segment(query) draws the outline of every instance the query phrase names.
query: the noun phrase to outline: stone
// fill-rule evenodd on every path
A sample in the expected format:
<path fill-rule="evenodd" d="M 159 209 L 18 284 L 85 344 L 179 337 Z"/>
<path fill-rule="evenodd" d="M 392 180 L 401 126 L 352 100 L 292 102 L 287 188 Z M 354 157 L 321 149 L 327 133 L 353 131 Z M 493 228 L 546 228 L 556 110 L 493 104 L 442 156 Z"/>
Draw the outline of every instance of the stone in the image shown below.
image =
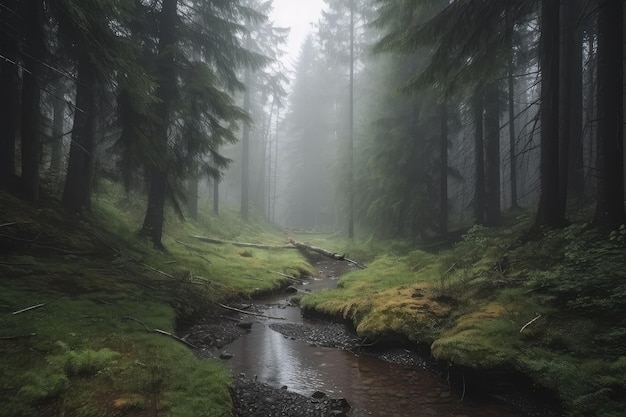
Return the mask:
<path fill-rule="evenodd" d="M 251 329 L 253 322 L 249 321 L 240 321 L 242 322 L 238 322 L 236 325 L 240 328 L 247 330 Z"/>
<path fill-rule="evenodd" d="M 293 286 L 288 286 L 284 291 L 284 292 L 290 294 L 295 293 L 299 290 Z"/>
<path fill-rule="evenodd" d="M 326 394 L 323 392 L 319 391 L 315 391 L 312 395 L 312 397 L 316 399 L 320 399 L 326 397 Z"/>
<path fill-rule="evenodd" d="M 226 360 L 231 359 L 234 355 L 231 353 L 227 351 L 223 351 L 220 355 L 219 357 L 222 359 Z"/>

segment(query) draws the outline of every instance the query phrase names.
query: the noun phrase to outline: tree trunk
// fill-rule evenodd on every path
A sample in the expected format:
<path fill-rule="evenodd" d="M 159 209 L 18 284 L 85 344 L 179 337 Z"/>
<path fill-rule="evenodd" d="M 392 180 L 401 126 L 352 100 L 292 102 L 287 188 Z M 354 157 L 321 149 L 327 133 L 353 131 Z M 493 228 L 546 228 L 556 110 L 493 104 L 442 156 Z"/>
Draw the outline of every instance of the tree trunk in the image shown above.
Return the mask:
<path fill-rule="evenodd" d="M 542 0 L 540 23 L 541 27 L 540 50 L 539 60 L 541 73 L 541 105 L 540 109 L 541 129 L 541 152 L 540 167 L 541 175 L 540 182 L 541 186 L 539 206 L 535 223 L 536 226 L 562 227 L 565 223 L 565 218 L 560 201 L 559 184 L 559 58 L 559 2 L 552 0 Z"/>
<path fill-rule="evenodd" d="M 475 167 L 476 172 L 474 205 L 476 222 L 478 224 L 484 224 L 485 220 L 485 177 L 484 154 L 484 143 L 483 114 L 484 105 L 483 104 L 483 89 L 479 87 L 474 93 L 472 100 L 472 104 L 474 128 Z"/>
<path fill-rule="evenodd" d="M 215 216 L 219 215 L 219 179 L 213 179 L 213 209 Z"/>
<path fill-rule="evenodd" d="M 76 91 L 76 109 L 74 113 L 74 121 L 72 131 L 68 166 L 62 201 L 63 206 L 72 213 L 79 213 L 90 209 L 90 200 L 91 192 L 96 110 L 95 89 L 95 69 L 86 53 L 81 52 L 78 64 L 78 77 Z"/>
<path fill-rule="evenodd" d="M 247 221 L 249 212 L 249 184 L 250 180 L 249 175 L 249 168 L 250 127 L 249 123 L 244 123 L 242 135 L 242 159 L 241 198 L 241 208 L 240 210 L 243 220 Z M 252 76 L 250 67 L 246 67 L 245 72 L 245 85 L 243 109 L 246 113 L 250 113 L 250 97 L 252 85 Z M 246 38 L 246 48 L 251 49 L 251 36 L 249 31 Z"/>
<path fill-rule="evenodd" d="M 604 0 L 599 4 L 598 25 L 598 94 L 597 98 L 598 118 L 598 136 L 597 173 L 598 195 L 594 223 L 599 226 L 608 230 L 615 229 L 625 222 L 624 204 L 623 153 L 623 86 L 622 82 L 623 58 L 623 2 L 619 0 Z"/>
<path fill-rule="evenodd" d="M 511 48 L 511 55 L 508 64 L 508 112 L 509 134 L 510 173 L 510 198 L 511 208 L 514 209 L 518 208 L 517 173 L 516 137 L 515 122 L 515 106 L 514 99 L 515 95 L 514 86 L 514 75 L 513 52 Z"/>
<path fill-rule="evenodd" d="M 349 90 L 349 137 L 348 156 L 349 160 L 348 165 L 348 187 L 349 191 L 348 202 L 348 239 L 354 239 L 354 228 L 355 212 L 354 202 L 355 198 L 354 191 L 354 108 L 354 63 L 355 41 L 354 33 L 355 29 L 355 0 L 350 0 L 349 6 L 350 8 L 350 55 Z"/>
<path fill-rule="evenodd" d="M 197 173 L 196 175 L 192 175 L 188 182 L 187 199 L 187 209 L 188 215 L 192 220 L 197 220 L 198 216 L 198 201 L 199 181 Z"/>
<path fill-rule="evenodd" d="M 44 8 L 42 0 L 24 0 L 22 4 L 21 17 L 25 36 L 23 60 L 24 69 L 23 73 L 22 93 L 21 140 L 22 189 L 26 199 L 33 201 L 39 200 L 40 161 L 41 155 L 41 113 L 40 109 L 41 93 L 40 79 L 43 80 L 42 63 L 44 61 L 45 43 L 43 29 L 43 21 Z"/>
<path fill-rule="evenodd" d="M 492 82 L 485 87 L 484 97 L 485 103 L 485 111 L 484 122 L 486 149 L 486 224 L 489 226 L 499 226 L 501 213 L 500 206 L 500 121 L 499 90 L 497 82 Z"/>
<path fill-rule="evenodd" d="M 172 103 L 176 95 L 177 87 L 174 54 L 176 39 L 176 28 L 178 0 L 163 0 L 160 14 L 159 53 L 157 64 L 157 74 L 158 84 L 155 94 L 159 101 L 155 105 L 154 113 L 157 119 L 153 133 L 156 160 L 152 161 L 152 166 L 149 171 L 149 178 L 150 186 L 148 198 L 148 205 L 142 228 L 142 234 L 149 236 L 156 248 L 163 248 L 161 240 L 164 222 L 165 203 L 167 188 L 168 162 L 169 158 L 168 151 L 168 133 L 170 125 Z"/>
<path fill-rule="evenodd" d="M 142 228 L 142 234 L 149 237 L 152 241 L 155 247 L 162 248 L 162 234 L 164 222 L 164 212 L 166 193 L 166 182 L 167 180 L 165 170 L 154 168 L 150 174 L 150 184 L 148 198 L 148 204 Z"/>
<path fill-rule="evenodd" d="M 0 185 L 12 183 L 15 179 L 15 153 L 16 137 L 18 130 L 19 110 L 20 106 L 18 68 L 17 62 L 18 58 L 17 40 L 7 33 L 9 27 L 5 27 L 0 33 L 0 50 L 5 57 L 0 63 L 0 180 Z M 0 4 L 0 21 L 12 21 L 17 8 L 17 0 L 3 0 Z"/>
<path fill-rule="evenodd" d="M 569 91 L 567 105 L 568 112 L 567 116 L 569 137 L 569 155 L 562 155 L 568 158 L 568 183 L 561 182 L 567 187 L 567 195 L 571 198 L 584 199 L 585 187 L 584 169 L 582 149 L 583 113 L 583 34 L 582 28 L 579 22 L 582 14 L 581 0 L 573 0 L 562 4 L 562 9 L 567 10 L 564 22 L 566 26 L 563 30 L 565 34 L 564 45 L 567 52 L 562 55 L 565 59 L 563 65 L 569 73 L 569 83 L 564 85 Z"/>
<path fill-rule="evenodd" d="M 447 234 L 448 230 L 448 183 L 447 179 L 448 175 L 448 113 L 446 103 L 442 103 L 440 111 L 440 142 L 439 146 L 440 150 L 440 202 L 439 223 L 440 233 L 443 235 Z"/>
<path fill-rule="evenodd" d="M 66 103 L 64 98 L 67 88 L 64 80 L 61 78 L 56 81 L 53 100 L 53 118 L 52 133 L 51 152 L 50 173 L 56 178 L 60 177 L 61 171 L 63 148 L 63 139 Z"/>

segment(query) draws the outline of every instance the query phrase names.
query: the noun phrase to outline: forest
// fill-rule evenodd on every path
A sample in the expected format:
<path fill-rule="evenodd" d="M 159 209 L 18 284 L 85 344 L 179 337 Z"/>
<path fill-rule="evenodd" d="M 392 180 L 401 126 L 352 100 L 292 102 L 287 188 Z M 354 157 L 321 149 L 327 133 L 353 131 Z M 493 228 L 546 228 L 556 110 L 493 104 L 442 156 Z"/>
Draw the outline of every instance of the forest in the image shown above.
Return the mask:
<path fill-rule="evenodd" d="M 102 301 L 104 323 L 114 314 L 109 295 L 131 319 L 137 315 L 128 301 L 137 296 L 144 314 L 174 335 L 181 324 L 200 314 L 216 314 L 210 306 L 243 294 L 248 298 L 286 285 L 267 269 L 295 275 L 311 273 L 313 267 L 294 253 L 200 249 L 199 236 L 277 246 L 296 236 L 367 263 L 369 268 L 347 274 L 336 289 L 298 299 L 304 312 L 348 320 L 360 336 L 401 335 L 457 369 L 507 369 L 526 376 L 561 403 L 564 415 L 622 416 L 626 389 L 626 232 L 624 152 L 624 3 L 619 0 L 324 0 L 322 13 L 295 55 L 286 49 L 290 31 L 271 20 L 274 0 L 0 0 L 0 312 L 0 353 L 15 355 L 26 334 L 46 334 L 47 322 L 21 323 L 36 298 L 50 291 L 61 304 L 58 317 L 84 313 L 79 303 Z M 93 330 L 84 322 L 88 336 L 74 347 L 51 330 L 44 343 L 26 339 L 40 355 L 16 359 L 18 364 L 36 362 L 38 367 L 22 374 L 18 366 L 0 365 L 11 378 L 0 385 L 0 398 L 13 398 L 7 415 L 31 415 L 36 408 L 48 415 L 95 415 L 61 399 L 70 386 L 87 391 L 102 383 L 93 381 L 114 361 L 131 362 L 144 342 L 167 357 L 165 364 L 149 364 L 139 373 L 154 384 L 158 373 L 185 356 L 183 368 L 204 369 L 210 377 L 166 371 L 171 387 L 197 384 L 204 377 L 219 395 L 201 401 L 182 389 L 151 387 L 153 415 L 199 415 L 205 400 L 220 405 L 212 415 L 231 415 L 227 374 L 174 346 L 164 351 L 146 335 L 106 342 L 110 329 Z M 135 399 L 122 394 L 119 415 L 134 415 Z M 428 314 L 414 313 L 417 294 L 426 294 Z M 86 351 L 101 365 L 79 366 Z M 168 406 L 158 407 L 156 398 L 167 390 Z M 90 375 L 94 380 L 77 382 L 73 375 Z M 262 284 L 245 280 L 251 274 L 266 280 Z M 198 400 L 195 412 L 181 405 Z M 144 322 L 135 318 L 119 331 Z"/>

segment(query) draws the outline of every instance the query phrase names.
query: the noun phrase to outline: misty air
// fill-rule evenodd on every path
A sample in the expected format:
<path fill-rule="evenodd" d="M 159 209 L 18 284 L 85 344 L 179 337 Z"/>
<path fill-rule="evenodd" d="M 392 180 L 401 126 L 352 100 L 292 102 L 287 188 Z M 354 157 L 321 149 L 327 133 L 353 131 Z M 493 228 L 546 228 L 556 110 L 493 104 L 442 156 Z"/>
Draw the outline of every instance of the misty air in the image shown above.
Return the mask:
<path fill-rule="evenodd" d="M 626 241 L 624 125 L 624 1 L 609 0 L 0 0 L 0 403 L 0 417 L 343 417 L 626 417 Z"/>

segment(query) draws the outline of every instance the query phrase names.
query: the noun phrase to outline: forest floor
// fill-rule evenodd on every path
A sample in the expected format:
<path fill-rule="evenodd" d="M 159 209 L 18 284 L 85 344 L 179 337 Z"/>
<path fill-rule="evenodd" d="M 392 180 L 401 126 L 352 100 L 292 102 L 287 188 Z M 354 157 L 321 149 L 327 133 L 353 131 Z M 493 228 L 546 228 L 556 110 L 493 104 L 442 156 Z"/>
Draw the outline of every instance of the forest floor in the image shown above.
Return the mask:
<path fill-rule="evenodd" d="M 263 385 L 233 377 L 219 360 L 208 360 L 174 336 L 198 321 L 198 317 L 218 317 L 224 313 L 219 303 L 235 303 L 268 294 L 292 282 L 281 274 L 296 276 L 313 272 L 310 263 L 296 250 L 269 250 L 203 243 L 192 234 L 270 245 L 283 245 L 288 236 L 258 220 L 242 223 L 234 213 L 222 212 L 219 219 L 208 215 L 192 223 L 169 217 L 164 239 L 166 252 L 156 251 L 138 234 L 142 211 L 140 202 L 96 198 L 91 216 L 79 219 L 66 215 L 52 199 L 28 206 L 5 192 L 0 193 L 0 367 L 0 416 L 63 415 L 88 416 L 223 416 L 247 406 L 244 399 L 267 398 L 292 404 L 303 401 L 311 408 L 329 406 L 283 392 L 267 397 Z M 626 392 L 626 228 L 606 236 L 581 223 L 559 231 L 546 230 L 538 240 L 524 240 L 529 221 L 521 216 L 513 227 L 496 230 L 474 227 L 454 246 L 436 251 L 417 250 L 407 243 L 369 240 L 351 242 L 308 235 L 314 245 L 347 252 L 350 258 L 367 262 L 367 269 L 351 271 L 340 280 L 337 289 L 302 297 L 301 305 L 306 312 L 351 322 L 360 338 L 375 341 L 400 341 L 425 348 L 439 361 L 449 365 L 450 377 L 478 386 L 486 371 L 525 376 L 537 388 L 559 399 L 567 416 L 624 416 Z M 211 325 L 221 326 L 225 338 L 238 336 L 240 329 L 216 320 Z"/>

